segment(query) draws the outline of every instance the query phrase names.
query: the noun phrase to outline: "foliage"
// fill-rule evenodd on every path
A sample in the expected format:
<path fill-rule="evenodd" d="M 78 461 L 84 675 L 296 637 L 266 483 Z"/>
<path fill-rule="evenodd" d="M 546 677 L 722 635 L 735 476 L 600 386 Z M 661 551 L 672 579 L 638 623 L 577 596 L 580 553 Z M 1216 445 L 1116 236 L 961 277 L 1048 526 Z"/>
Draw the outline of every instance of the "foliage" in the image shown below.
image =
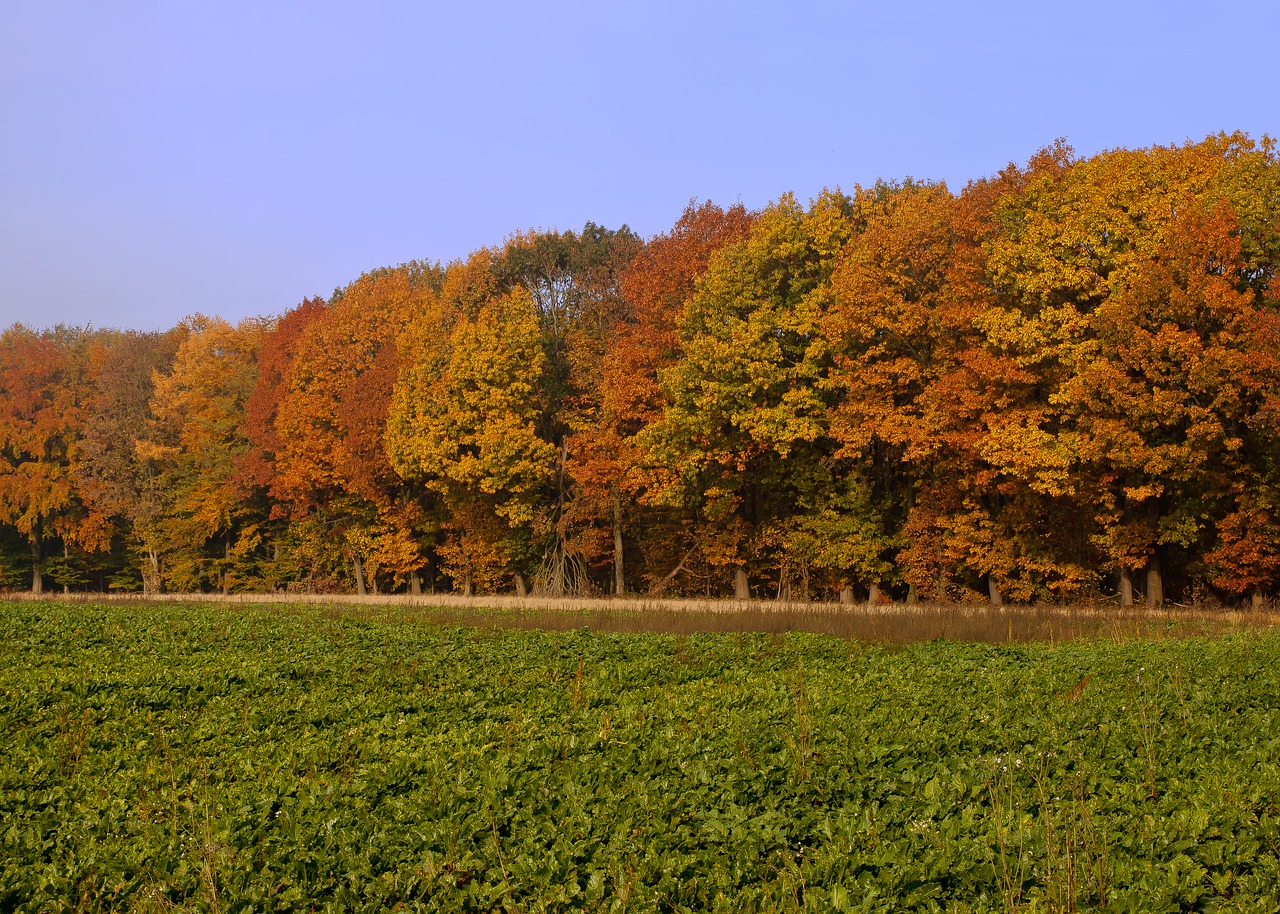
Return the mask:
<path fill-rule="evenodd" d="M 891 650 L 815 636 L 640 636 L 484 631 L 336 617 L 324 611 L 196 605 L 61 605 L 0 603 L 6 637 L 0 645 L 0 815 L 5 823 L 5 853 L 0 859 L 0 906 L 6 910 L 94 909 L 536 911 L 795 911 L 1272 910 L 1280 891 L 1280 768 L 1277 751 L 1280 640 L 1271 635 L 1202 640 L 1000 647 L 932 642 Z"/>
<path fill-rule="evenodd" d="M 714 254 L 684 310 L 680 327 L 681 359 L 660 373 L 667 404 L 662 417 L 639 434 L 653 481 L 650 497 L 657 502 L 690 507 L 708 522 L 708 532 L 698 546 L 713 565 L 744 567 L 767 546 L 764 530 L 791 509 L 796 497 L 814 490 L 815 474 L 831 473 L 826 464 L 826 403 L 821 384 L 830 366 L 829 347 L 818 326 L 831 300 L 828 281 L 840 251 L 853 233 L 847 197 L 828 191 L 806 210 L 788 196 L 762 213 L 745 239 Z"/>
<path fill-rule="evenodd" d="M 484 301 L 473 317 L 460 316 L 446 340 L 440 340 L 430 327 L 409 338 L 410 366 L 397 387 L 387 432 L 387 448 L 396 470 L 409 479 L 419 479 L 439 493 L 453 512 L 454 534 L 446 554 L 451 576 L 460 583 L 481 576 L 491 581 L 522 558 L 521 540 L 527 540 L 536 517 L 536 496 L 547 484 L 555 458 L 554 448 L 537 434 L 544 405 L 542 377 L 546 362 L 532 296 L 518 286 L 514 291 Z"/>
<path fill-rule="evenodd" d="M 1177 145 L 1078 156 L 1063 140 L 956 193 L 944 184 L 909 179 L 822 193 L 805 206 L 788 194 L 757 212 L 692 202 L 669 231 L 644 241 L 627 227 L 524 231 L 448 265 L 417 261 L 367 272 L 326 299 L 308 298 L 280 317 L 233 326 L 197 315 L 166 334 L 13 326 L 0 339 L 0 579 L 84 590 L 141 582 L 144 589 L 418 591 L 437 583 L 464 592 L 501 590 L 624 594 L 637 590 L 809 600 L 882 593 L 895 600 L 1057 602 L 1082 599 L 1264 602 L 1280 593 L 1280 169 L 1274 140 L 1235 133 Z"/>
<path fill-rule="evenodd" d="M 41 592 L 46 538 L 55 535 L 68 544 L 94 549 L 102 547 L 109 536 L 104 516 L 87 502 L 76 485 L 75 452 L 85 419 L 85 337 L 78 331 L 62 327 L 39 333 L 17 324 L 0 334 L 0 523 L 11 525 L 29 541 L 33 592 Z"/>
<path fill-rule="evenodd" d="M 1051 470 L 1057 481 L 1036 472 L 1045 491 L 1075 496 L 1105 561 L 1123 574 L 1144 568 L 1158 590 L 1164 556 L 1175 548 L 1197 548 L 1222 507 L 1219 496 L 1271 447 L 1246 447 L 1244 432 L 1259 425 L 1265 396 L 1280 380 L 1272 354 L 1256 344 L 1274 322 L 1274 303 L 1265 298 L 1275 265 L 1259 259 L 1258 251 L 1273 247 L 1280 216 L 1276 208 L 1274 152 L 1235 134 L 1153 151 L 1113 151 L 1035 176 L 1021 193 L 1007 196 L 996 209 L 1002 232 L 991 244 L 989 269 L 1003 300 L 978 319 L 992 345 L 1026 371 L 1040 394 L 1031 437 L 1021 448 L 1031 463 Z"/>
<path fill-rule="evenodd" d="M 152 465 L 163 506 L 161 576 L 174 590 L 193 590 L 208 582 L 227 591 L 228 558 L 247 511 L 237 476 L 239 463 L 250 448 L 244 429 L 244 408 L 256 379 L 256 349 L 262 333 L 262 323 L 250 319 L 234 326 L 221 319 L 195 315 L 185 323 L 186 336 L 179 345 L 170 370 L 155 377 L 149 434 L 138 442 L 139 457 Z"/>
<path fill-rule="evenodd" d="M 281 380 L 272 388 L 269 375 L 258 389 L 263 400 L 254 415 L 264 463 L 273 466 L 272 491 L 296 521 L 311 515 L 341 547 L 337 555 L 310 554 L 309 559 L 326 561 L 334 571 L 350 564 L 358 592 L 379 590 L 379 573 L 402 580 L 414 575 L 424 562 L 417 541 L 424 525 L 424 507 L 393 470 L 384 445 L 392 393 L 399 373 L 397 339 L 413 322 L 429 320 L 435 313 L 440 270 L 415 263 L 371 272 L 337 292 L 326 309 L 303 303 L 291 325 L 278 327 L 273 373 Z M 270 423 L 274 390 L 276 415 Z"/>

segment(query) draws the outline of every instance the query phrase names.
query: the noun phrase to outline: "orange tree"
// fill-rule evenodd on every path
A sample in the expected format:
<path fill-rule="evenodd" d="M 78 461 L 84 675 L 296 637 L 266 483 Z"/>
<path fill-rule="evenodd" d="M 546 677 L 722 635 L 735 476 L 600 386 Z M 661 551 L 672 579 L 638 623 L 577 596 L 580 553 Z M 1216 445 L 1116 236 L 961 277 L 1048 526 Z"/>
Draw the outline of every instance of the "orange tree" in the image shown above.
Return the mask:
<path fill-rule="evenodd" d="M 942 600 L 973 592 L 982 579 L 993 603 L 1007 595 L 1022 600 L 1075 593 L 1090 582 L 1089 557 L 1080 553 L 1080 537 L 1071 535 L 1076 504 L 1071 500 L 1070 455 L 1044 443 L 1054 440 L 1040 386 L 1039 368 L 992 347 L 981 329 L 998 300 L 987 276 L 985 245 L 993 232 L 992 212 L 1002 198 L 1039 173 L 1060 173 L 1066 166 L 1066 151 L 1060 148 L 1039 153 L 1025 171 L 1011 166 L 995 178 L 973 183 L 956 197 L 945 186 L 928 184 L 878 185 L 857 198 L 865 223 L 834 276 L 835 302 L 825 324 L 836 352 L 831 384 L 839 395 L 831 429 L 847 456 L 869 462 L 868 473 L 898 545 L 894 572 L 908 587 L 908 599 L 924 596 Z"/>
<path fill-rule="evenodd" d="M 357 592 L 379 589 L 379 577 L 418 590 L 419 572 L 427 560 L 421 551 L 425 509 L 392 468 L 383 443 L 393 389 L 398 372 L 397 339 L 407 326 L 432 314 L 441 272 L 433 266 L 415 263 L 369 272 L 334 295 L 327 308 L 312 315 L 301 329 L 283 373 L 284 392 L 276 402 L 273 440 L 260 430 L 259 441 L 276 449 L 273 494 L 285 504 L 293 520 L 290 545 L 300 563 L 339 572 L 348 566 Z M 264 410 L 271 396 L 264 391 Z"/>
<path fill-rule="evenodd" d="M 1002 301 L 983 321 L 990 346 L 1032 369 L 1057 427 L 1041 439 L 1040 453 L 1053 448 L 1079 462 L 1080 474 L 1074 492 L 1105 563 L 1118 572 L 1121 602 L 1132 602 L 1132 573 L 1146 569 L 1146 599 L 1155 606 L 1163 600 L 1166 566 L 1172 558 L 1187 583 L 1190 557 L 1203 547 L 1249 452 L 1242 431 L 1256 425 L 1263 394 L 1275 383 L 1256 349 L 1256 326 L 1266 313 L 1265 290 L 1275 251 L 1274 218 L 1258 211 L 1258 200 L 1276 202 L 1273 152 L 1236 134 L 1178 147 L 1104 153 L 1033 180 L 998 207 L 999 236 L 991 242 L 991 274 Z"/>
<path fill-rule="evenodd" d="M 258 356 L 258 378 L 246 404 L 246 430 L 251 446 L 241 463 L 241 474 L 247 490 L 259 489 L 272 492 L 277 484 L 276 459 L 283 446 L 276 428 L 276 419 L 280 402 L 286 394 L 289 369 L 304 338 L 303 331 L 326 312 L 327 303 L 318 296 L 305 300 L 279 317 L 263 335 Z"/>
<path fill-rule="evenodd" d="M 950 579 L 946 522 L 957 510 L 962 484 L 973 462 L 973 427 L 981 406 L 974 396 L 970 354 L 973 344 L 972 318 L 983 305 L 971 286 L 974 241 L 958 225 L 958 205 L 945 186 L 910 183 L 901 186 L 881 184 L 858 194 L 855 201 L 864 222 L 833 275 L 833 301 L 822 327 L 832 345 L 834 368 L 826 385 L 836 394 L 830 429 L 842 456 L 863 466 L 886 525 L 884 547 L 898 544 L 892 537 L 909 528 L 898 563 L 913 600 L 919 588 L 942 595 Z M 869 590 L 877 587 L 889 569 L 883 565 L 863 568 Z"/>
<path fill-rule="evenodd" d="M 38 333 L 16 324 L 0 334 L 0 523 L 11 525 L 28 542 L 32 593 L 42 593 L 47 540 L 56 538 L 93 549 L 104 547 L 107 528 L 104 516 L 81 500 L 74 473 L 75 448 L 83 423 L 85 348 L 84 334 L 63 328 Z"/>

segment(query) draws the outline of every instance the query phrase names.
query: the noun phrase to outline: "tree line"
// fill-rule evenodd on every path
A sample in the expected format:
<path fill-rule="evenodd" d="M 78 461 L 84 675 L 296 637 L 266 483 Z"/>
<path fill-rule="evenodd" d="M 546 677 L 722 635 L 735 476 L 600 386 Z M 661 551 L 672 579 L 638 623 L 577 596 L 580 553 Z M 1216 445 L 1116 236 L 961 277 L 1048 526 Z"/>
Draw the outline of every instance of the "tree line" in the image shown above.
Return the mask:
<path fill-rule="evenodd" d="M 1233 133 L 1183 145 L 1078 156 L 1062 142 L 954 194 L 943 184 L 909 180 L 823 193 L 805 205 L 788 195 L 759 211 L 692 203 L 670 230 L 644 241 L 628 228 L 524 232 L 451 264 L 416 262 L 370 271 L 325 299 L 309 298 L 277 318 L 230 322 L 196 314 L 165 333 L 12 326 L 0 336 L 0 585 L 74 590 L 189 591 L 660 593 L 848 600 L 1011 601 L 1265 599 L 1280 581 L 1280 174 L 1274 142 Z"/>

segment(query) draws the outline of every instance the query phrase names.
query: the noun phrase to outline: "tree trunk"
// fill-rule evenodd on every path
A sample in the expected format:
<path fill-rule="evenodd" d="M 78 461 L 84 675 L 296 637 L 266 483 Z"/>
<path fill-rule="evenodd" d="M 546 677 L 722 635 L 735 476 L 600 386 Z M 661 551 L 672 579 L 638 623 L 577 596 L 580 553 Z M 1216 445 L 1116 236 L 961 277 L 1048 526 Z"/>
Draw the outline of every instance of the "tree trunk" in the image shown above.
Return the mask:
<path fill-rule="evenodd" d="M 64 552 L 64 572 L 67 576 L 63 583 L 63 594 L 70 594 L 69 578 L 70 580 L 70 569 L 69 548 L 65 538 L 63 542 Z"/>
<path fill-rule="evenodd" d="M 675 567 L 666 575 L 662 581 L 652 587 L 649 592 L 656 595 L 662 592 L 665 588 L 684 568 L 685 563 L 694 551 L 695 547 L 689 549 L 682 557 Z"/>
<path fill-rule="evenodd" d="M 30 547 L 33 569 L 32 586 L 31 591 L 33 595 L 41 595 L 43 591 L 42 570 L 42 557 L 39 524 L 37 523 L 30 536 Z"/>
<path fill-rule="evenodd" d="M 469 569 L 464 572 L 463 581 L 463 595 L 469 597 L 473 595 L 473 590 L 472 577 Z"/>
<path fill-rule="evenodd" d="M 989 574 L 988 579 L 989 601 L 991 606 L 999 607 L 1003 605 L 1002 595 L 995 579 Z"/>
<path fill-rule="evenodd" d="M 734 598 L 738 600 L 749 600 L 751 595 L 749 585 L 748 577 L 745 569 L 739 566 L 734 568 Z"/>
<path fill-rule="evenodd" d="M 152 546 L 147 548 L 147 564 L 144 570 L 144 576 L 143 586 L 144 594 L 153 595 L 161 593 L 160 578 L 160 567 L 158 554 Z"/>
<path fill-rule="evenodd" d="M 1252 592 L 1251 597 L 1251 608 L 1254 610 L 1261 610 L 1264 606 L 1264 594 L 1260 587 L 1255 587 Z"/>
<path fill-rule="evenodd" d="M 1146 573 L 1147 585 L 1147 604 L 1149 608 L 1160 608 L 1163 604 L 1163 590 L 1162 571 L 1159 553 L 1152 555 L 1149 560 Z"/>
<path fill-rule="evenodd" d="M 413 569 L 410 573 L 409 580 L 410 590 L 410 594 L 414 596 L 421 595 L 422 591 L 421 584 L 421 579 L 417 569 Z"/>
<path fill-rule="evenodd" d="M 353 554 L 352 559 L 357 588 L 357 594 L 362 596 L 367 594 L 363 565 L 359 557 Z"/>
<path fill-rule="evenodd" d="M 514 574 L 516 592 L 517 596 L 524 597 L 528 595 L 528 587 L 525 578 L 519 571 Z"/>
<path fill-rule="evenodd" d="M 868 594 L 867 605 L 870 607 L 875 607 L 879 601 L 880 591 L 879 583 L 871 583 L 868 588 Z"/>
<path fill-rule="evenodd" d="M 625 595 L 626 589 L 624 571 L 624 544 L 621 517 L 621 494 L 615 490 L 613 509 L 614 557 L 614 573 L 615 595 L 620 596 Z"/>
<path fill-rule="evenodd" d="M 559 508 L 562 514 L 565 501 L 565 476 L 567 465 L 568 448 L 567 447 L 567 437 L 562 437 L 559 459 L 557 470 L 558 504 Z"/>
<path fill-rule="evenodd" d="M 220 589 L 223 596 L 227 595 L 229 591 L 228 586 L 227 573 L 230 562 L 230 533 L 228 529 L 225 535 L 224 540 L 224 565 L 221 571 L 220 580 Z"/>
<path fill-rule="evenodd" d="M 906 599 L 906 605 L 917 605 L 919 601 L 915 586 L 914 584 L 909 584 L 908 593 Z"/>
<path fill-rule="evenodd" d="M 1120 570 L 1119 587 L 1120 603 L 1122 607 L 1131 607 L 1133 604 L 1133 589 L 1132 576 L 1131 571 L 1123 566 Z"/>
<path fill-rule="evenodd" d="M 845 584 L 840 590 L 838 600 L 841 605 L 849 605 L 854 603 L 854 591 L 852 586 Z"/>

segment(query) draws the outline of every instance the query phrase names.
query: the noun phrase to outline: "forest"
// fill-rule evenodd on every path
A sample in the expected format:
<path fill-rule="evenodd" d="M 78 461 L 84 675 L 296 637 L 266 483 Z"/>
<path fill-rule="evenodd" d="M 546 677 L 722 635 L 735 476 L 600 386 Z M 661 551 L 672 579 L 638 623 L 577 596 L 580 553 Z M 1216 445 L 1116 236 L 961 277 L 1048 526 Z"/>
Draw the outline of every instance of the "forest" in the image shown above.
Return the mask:
<path fill-rule="evenodd" d="M 804 601 L 1263 603 L 1280 585 L 1280 165 L 1274 140 L 1226 133 L 1186 144 L 1078 155 L 1062 141 L 956 193 L 940 182 L 910 180 L 824 192 L 805 205 L 789 194 L 758 211 L 693 201 L 670 230 L 650 238 L 588 222 L 581 231 L 524 231 L 452 263 L 418 261 L 369 271 L 325 299 L 308 298 L 280 316 L 233 323 L 197 313 L 166 332 L 12 325 L 0 337 L 0 589 L 143 592 L 679 594 Z"/>

